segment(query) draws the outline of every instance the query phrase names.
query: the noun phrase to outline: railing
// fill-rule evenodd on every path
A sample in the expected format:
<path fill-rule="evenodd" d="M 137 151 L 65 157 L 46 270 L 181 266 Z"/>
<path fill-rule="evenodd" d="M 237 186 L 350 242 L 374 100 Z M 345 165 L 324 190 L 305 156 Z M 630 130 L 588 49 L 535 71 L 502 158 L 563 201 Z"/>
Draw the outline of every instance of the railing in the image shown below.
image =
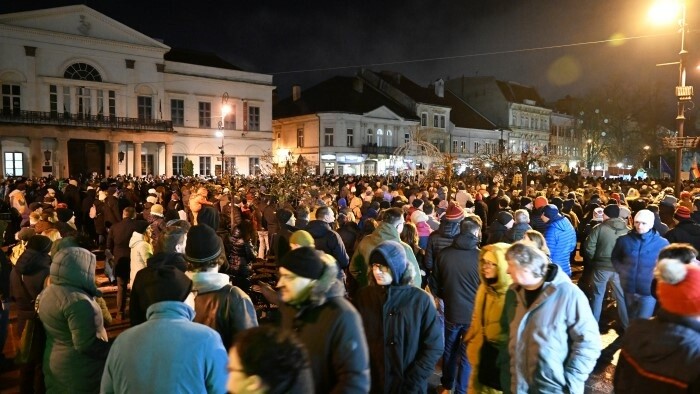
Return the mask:
<path fill-rule="evenodd" d="M 362 154 L 377 154 L 392 155 L 394 152 L 396 148 L 394 147 L 383 146 L 369 145 L 362 145 L 361 150 Z"/>
<path fill-rule="evenodd" d="M 92 115 L 70 114 L 50 112 L 28 111 L 0 111 L 0 123 L 13 123 L 68 126 L 118 129 L 141 130 L 160 131 L 173 132 L 173 121 L 119 117 L 115 117 L 100 115 Z"/>

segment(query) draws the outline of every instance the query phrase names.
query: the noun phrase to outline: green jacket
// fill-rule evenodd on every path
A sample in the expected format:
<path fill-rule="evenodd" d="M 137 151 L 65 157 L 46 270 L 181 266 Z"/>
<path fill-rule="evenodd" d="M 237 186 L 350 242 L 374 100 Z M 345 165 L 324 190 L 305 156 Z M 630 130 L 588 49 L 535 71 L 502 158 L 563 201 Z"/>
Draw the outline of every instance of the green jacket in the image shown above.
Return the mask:
<path fill-rule="evenodd" d="M 611 261 L 611 254 L 618 238 L 623 235 L 627 234 L 630 230 L 623 219 L 619 218 L 610 218 L 599 224 L 594 227 L 586 239 L 583 248 L 587 257 L 591 263 L 593 268 L 608 271 L 614 271 Z"/>
<path fill-rule="evenodd" d="M 365 287 L 369 284 L 368 279 L 369 270 L 368 263 L 369 257 L 372 251 L 383 241 L 390 240 L 400 242 L 404 248 L 409 264 L 413 271 L 413 276 L 411 284 L 416 287 L 420 288 L 421 280 L 420 268 L 411 247 L 407 244 L 401 241 L 397 229 L 391 225 L 386 223 L 381 223 L 373 233 L 364 237 L 360 242 L 356 249 L 351 261 L 349 269 L 350 273 L 355 279 L 359 288 Z"/>

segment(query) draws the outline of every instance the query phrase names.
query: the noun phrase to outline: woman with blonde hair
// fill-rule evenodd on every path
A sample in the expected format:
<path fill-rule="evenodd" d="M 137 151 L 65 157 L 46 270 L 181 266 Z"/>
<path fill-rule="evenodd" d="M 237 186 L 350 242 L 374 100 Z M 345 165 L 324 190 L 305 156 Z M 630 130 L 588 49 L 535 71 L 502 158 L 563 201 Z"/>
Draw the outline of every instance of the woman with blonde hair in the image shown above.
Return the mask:
<path fill-rule="evenodd" d="M 506 243 L 495 243 L 483 247 L 479 254 L 479 263 L 481 282 L 476 294 L 473 313 L 470 328 L 465 337 L 467 344 L 467 355 L 472 368 L 469 387 L 469 393 L 499 393 L 502 387 L 501 376 L 505 371 L 498 371 L 498 352 L 507 351 L 508 333 L 501 330 L 501 318 L 508 289 L 512 282 L 511 277 L 507 274 L 508 264 L 505 257 L 505 253 L 510 245 Z M 482 359 L 483 355 L 489 359 Z"/>
<path fill-rule="evenodd" d="M 520 242 L 533 246 L 543 252 L 549 257 L 552 255 L 547 245 L 543 234 L 536 230 L 529 230 L 525 232 L 524 238 Z"/>

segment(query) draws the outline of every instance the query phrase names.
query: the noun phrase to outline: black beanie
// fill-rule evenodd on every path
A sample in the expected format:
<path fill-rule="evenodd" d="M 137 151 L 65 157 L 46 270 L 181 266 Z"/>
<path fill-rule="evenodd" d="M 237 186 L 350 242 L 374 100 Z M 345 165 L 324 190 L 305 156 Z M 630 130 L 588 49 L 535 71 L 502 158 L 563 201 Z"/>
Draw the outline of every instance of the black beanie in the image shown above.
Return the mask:
<path fill-rule="evenodd" d="M 66 208 L 60 208 L 56 210 L 56 213 L 59 221 L 63 222 L 67 222 L 74 216 L 74 212 L 70 209 Z"/>
<path fill-rule="evenodd" d="M 496 215 L 496 220 L 501 224 L 505 226 L 506 225 L 511 221 L 513 220 L 513 218 L 512 214 L 506 211 L 499 211 Z"/>
<path fill-rule="evenodd" d="M 185 256 L 187 261 L 195 263 L 202 263 L 210 261 L 214 259 L 220 255 L 222 251 L 222 241 L 213 229 L 207 225 L 196 225 L 191 227 L 187 233 L 187 238 L 185 250 Z"/>
<path fill-rule="evenodd" d="M 326 267 L 321 257 L 320 252 L 313 248 L 306 246 L 292 250 L 285 255 L 280 262 L 279 266 L 285 268 L 298 276 L 310 279 L 319 279 L 322 275 Z"/>
<path fill-rule="evenodd" d="M 420 208 L 424 203 L 422 199 L 416 198 L 415 198 L 412 203 L 412 206 L 416 208 Z"/>
<path fill-rule="evenodd" d="M 175 267 L 166 265 L 161 267 L 155 268 L 148 267 L 141 270 L 138 275 L 139 282 L 143 291 L 141 296 L 146 307 L 158 302 L 167 301 L 184 301 L 191 291 L 193 284 L 191 280 L 182 271 Z"/>
<path fill-rule="evenodd" d="M 275 214 L 279 224 L 286 224 L 290 219 L 293 215 L 293 213 L 291 210 L 282 208 L 284 209 L 281 209 L 277 210 Z"/>
<path fill-rule="evenodd" d="M 141 234 L 144 234 L 149 225 L 148 221 L 142 220 L 135 220 L 134 223 L 134 232 L 137 232 Z"/>
<path fill-rule="evenodd" d="M 620 207 L 616 204 L 610 204 L 606 206 L 605 205 L 604 211 L 603 209 L 604 214 L 610 218 L 618 218 L 620 214 Z"/>
<path fill-rule="evenodd" d="M 533 202 L 531 198 L 527 196 L 522 196 L 520 200 L 520 206 L 523 207 L 524 207 L 529 204 Z"/>
<path fill-rule="evenodd" d="M 42 235 L 33 235 L 28 241 L 26 247 L 35 251 L 43 253 L 47 253 L 51 250 L 52 244 L 51 239 L 46 236 Z"/>

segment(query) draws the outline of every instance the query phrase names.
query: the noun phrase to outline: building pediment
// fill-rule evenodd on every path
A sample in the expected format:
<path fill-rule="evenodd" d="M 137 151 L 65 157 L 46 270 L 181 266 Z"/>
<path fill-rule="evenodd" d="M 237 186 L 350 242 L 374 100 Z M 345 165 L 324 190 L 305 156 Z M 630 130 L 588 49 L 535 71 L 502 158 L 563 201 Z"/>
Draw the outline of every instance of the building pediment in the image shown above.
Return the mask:
<path fill-rule="evenodd" d="M 403 121 L 404 119 L 396 114 L 385 106 L 382 106 L 370 111 L 363 114 L 366 117 L 377 118 L 381 119 L 398 120 Z"/>
<path fill-rule="evenodd" d="M 43 31 L 49 34 L 77 36 L 118 42 L 135 45 L 151 47 L 168 50 L 168 46 L 94 10 L 84 5 L 73 5 L 70 6 L 23 12 L 0 15 L 0 25 L 37 31 Z"/>

